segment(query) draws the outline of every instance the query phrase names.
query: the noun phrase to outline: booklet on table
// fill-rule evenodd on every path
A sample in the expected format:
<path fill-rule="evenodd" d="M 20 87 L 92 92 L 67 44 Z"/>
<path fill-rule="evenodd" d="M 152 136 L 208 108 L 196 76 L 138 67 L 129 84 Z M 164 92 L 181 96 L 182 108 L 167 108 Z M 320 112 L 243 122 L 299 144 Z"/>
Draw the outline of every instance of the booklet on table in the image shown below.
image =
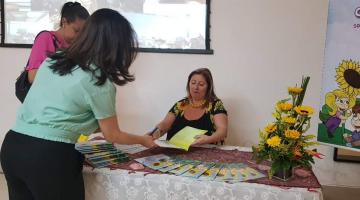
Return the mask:
<path fill-rule="evenodd" d="M 174 135 L 169 141 L 165 140 L 156 140 L 154 141 L 158 146 L 168 148 L 173 148 L 182 149 L 186 151 L 188 151 L 189 148 L 192 143 L 196 140 L 195 138 L 196 136 L 205 134 L 208 131 L 195 128 L 188 126 L 186 126 Z"/>

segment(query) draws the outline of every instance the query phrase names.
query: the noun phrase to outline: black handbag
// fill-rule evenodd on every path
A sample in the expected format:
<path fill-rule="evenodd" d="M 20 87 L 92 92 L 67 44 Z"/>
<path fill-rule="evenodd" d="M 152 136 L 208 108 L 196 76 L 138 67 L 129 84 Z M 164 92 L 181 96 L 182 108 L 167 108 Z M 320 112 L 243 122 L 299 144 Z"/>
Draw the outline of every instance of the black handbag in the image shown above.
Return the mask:
<path fill-rule="evenodd" d="M 22 104 L 31 86 L 31 84 L 28 79 L 28 72 L 25 68 L 24 70 L 17 79 L 15 83 L 15 92 L 16 96 L 20 101 Z"/>
<path fill-rule="evenodd" d="M 28 77 L 28 72 L 26 69 L 29 63 L 29 59 L 28 62 L 25 68 L 18 78 L 16 79 L 15 86 L 15 95 L 22 104 L 32 84 L 29 82 Z M 57 47 L 56 38 L 53 34 L 53 43 L 56 50 Z M 48 31 L 41 31 L 35 38 L 41 33 L 44 32 L 50 32 Z"/>

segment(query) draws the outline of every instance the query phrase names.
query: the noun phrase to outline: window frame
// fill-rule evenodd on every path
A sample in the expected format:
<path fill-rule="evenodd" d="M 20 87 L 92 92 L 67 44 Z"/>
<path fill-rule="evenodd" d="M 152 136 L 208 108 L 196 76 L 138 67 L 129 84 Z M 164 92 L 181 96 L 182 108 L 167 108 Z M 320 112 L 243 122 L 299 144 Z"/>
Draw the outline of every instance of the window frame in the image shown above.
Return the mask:
<path fill-rule="evenodd" d="M 206 0 L 206 19 L 205 24 L 206 28 L 205 33 L 205 49 L 182 49 L 160 48 L 146 48 L 140 47 L 139 50 L 140 52 L 151 53 L 169 53 L 190 54 L 214 54 L 214 50 L 212 49 L 211 48 L 210 30 L 211 26 L 210 24 L 211 4 L 211 0 Z M 4 32 L 5 28 L 5 14 L 4 10 L 5 6 L 5 1 L 3 0 L 1 1 L 0 2 L 0 13 L 1 11 L 0 20 L 1 25 L 0 38 L 1 36 L 0 43 L 0 48 L 2 47 L 19 48 L 31 48 L 33 44 L 21 44 L 9 43 L 5 43 L 5 37 L 6 37 Z"/>

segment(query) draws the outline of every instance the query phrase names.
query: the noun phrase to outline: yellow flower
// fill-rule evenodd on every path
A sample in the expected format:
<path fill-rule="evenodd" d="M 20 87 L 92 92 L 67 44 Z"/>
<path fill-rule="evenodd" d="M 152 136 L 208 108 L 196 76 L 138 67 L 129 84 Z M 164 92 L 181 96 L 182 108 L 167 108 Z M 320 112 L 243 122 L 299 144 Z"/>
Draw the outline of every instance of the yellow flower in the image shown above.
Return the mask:
<path fill-rule="evenodd" d="M 298 94 L 302 92 L 303 90 L 303 88 L 299 87 L 288 87 L 288 92 L 291 94 Z"/>
<path fill-rule="evenodd" d="M 278 104 L 278 108 L 283 111 L 288 111 L 292 109 L 293 105 L 289 103 L 285 102 L 284 103 L 280 103 Z"/>
<path fill-rule="evenodd" d="M 281 138 L 278 136 L 274 136 L 266 140 L 266 142 L 269 146 L 273 147 L 277 147 L 279 146 L 281 142 Z"/>
<path fill-rule="evenodd" d="M 293 109 L 298 113 L 298 114 L 306 116 L 310 115 L 314 113 L 314 109 L 312 107 L 308 106 L 298 106 Z"/>
<path fill-rule="evenodd" d="M 296 118 L 290 117 L 285 117 L 281 120 L 284 122 L 290 124 L 295 124 L 296 122 Z"/>
<path fill-rule="evenodd" d="M 307 76 L 302 78 L 301 86 L 295 85 L 287 88 L 290 97 L 281 99 L 274 104 L 274 111 L 272 114 L 276 119 L 268 124 L 259 131 L 260 140 L 257 146 L 253 146 L 254 157 L 259 161 L 270 159 L 273 163 L 269 172 L 269 178 L 273 175 L 277 167 L 282 167 L 286 165 L 293 166 L 299 165 L 304 167 L 309 166 L 314 162 L 312 157 L 323 157 L 323 155 L 314 151 L 307 150 L 308 147 L 318 143 L 312 140 L 314 139 L 312 135 L 305 135 L 305 133 L 310 127 L 310 119 L 315 111 L 313 107 L 302 105 L 302 102 L 310 77 Z M 349 76 L 355 74 L 355 71 L 360 73 L 360 63 L 357 68 L 342 68 L 339 74 L 344 75 L 343 79 L 339 79 L 349 92 L 355 93 L 356 92 L 353 85 L 357 79 Z M 286 163 L 281 162 L 286 159 Z"/>
<path fill-rule="evenodd" d="M 345 92 L 353 96 L 356 96 L 360 94 L 360 89 L 358 86 L 358 80 L 357 78 L 360 73 L 360 66 L 359 62 L 357 62 L 350 60 L 343 60 L 340 64 L 336 69 L 336 80 L 340 88 Z"/>
<path fill-rule="evenodd" d="M 287 138 L 294 139 L 298 139 L 300 136 L 300 132 L 296 130 L 289 130 L 289 129 L 285 131 L 285 137 Z"/>
<path fill-rule="evenodd" d="M 277 126 L 274 124 L 270 124 L 266 126 L 264 130 L 268 133 L 271 133 L 277 130 Z"/>

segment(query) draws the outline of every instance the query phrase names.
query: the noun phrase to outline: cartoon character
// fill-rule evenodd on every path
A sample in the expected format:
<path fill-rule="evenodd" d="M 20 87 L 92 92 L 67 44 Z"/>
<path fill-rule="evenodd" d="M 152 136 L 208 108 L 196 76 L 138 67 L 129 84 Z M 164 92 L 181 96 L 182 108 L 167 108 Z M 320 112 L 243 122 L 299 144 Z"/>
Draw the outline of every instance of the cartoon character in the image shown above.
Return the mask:
<path fill-rule="evenodd" d="M 351 134 L 346 134 L 344 135 L 344 139 L 347 143 L 347 146 L 351 147 L 352 146 L 360 146 L 360 105 L 355 105 L 352 109 L 352 113 L 353 113 L 351 121 L 351 123 L 354 129 Z"/>
<path fill-rule="evenodd" d="M 337 89 L 333 91 L 326 94 L 325 99 L 325 105 L 323 105 L 319 115 L 320 119 L 325 125 L 327 129 L 328 137 L 330 138 L 334 137 L 335 131 L 341 124 L 343 128 L 344 128 L 347 118 L 351 116 L 351 112 L 350 108 L 354 106 L 356 101 L 356 97 L 348 94 L 344 92 L 344 91 L 340 89 Z"/>

